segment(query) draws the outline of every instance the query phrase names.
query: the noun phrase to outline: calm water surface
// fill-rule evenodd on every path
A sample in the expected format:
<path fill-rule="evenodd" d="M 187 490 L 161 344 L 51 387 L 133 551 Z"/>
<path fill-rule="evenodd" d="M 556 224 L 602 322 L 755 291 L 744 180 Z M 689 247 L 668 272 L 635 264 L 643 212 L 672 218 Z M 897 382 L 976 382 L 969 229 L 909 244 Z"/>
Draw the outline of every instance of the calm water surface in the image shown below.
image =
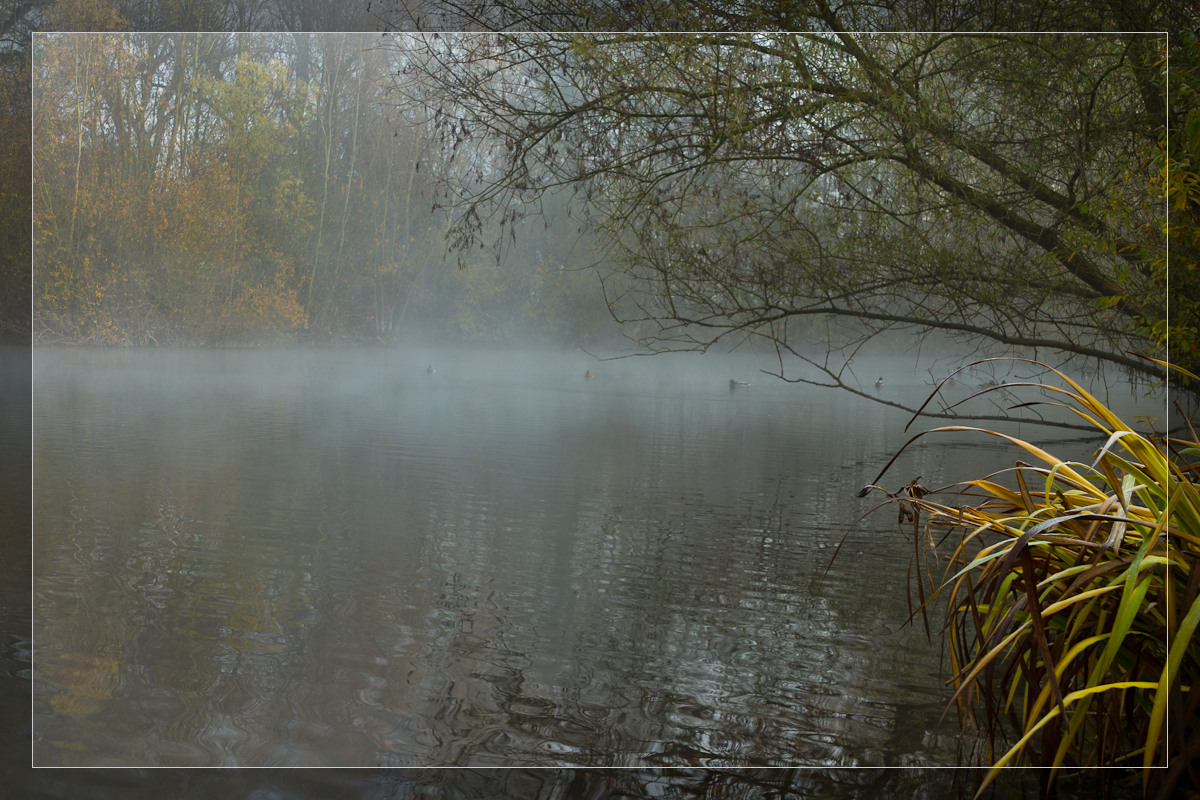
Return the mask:
<path fill-rule="evenodd" d="M 596 766 L 953 765 L 953 722 L 935 726 L 946 698 L 936 646 L 906 623 L 906 576 L 913 547 L 886 510 L 854 529 L 833 566 L 830 555 L 871 501 L 854 498 L 904 440 L 904 416 L 842 394 L 789 386 L 755 372 L 758 363 L 717 356 L 596 362 L 579 355 L 335 350 L 273 352 L 37 350 L 34 357 L 34 760 L 42 766 Z M 907 453 L 886 480 L 897 486 L 920 473 L 931 486 L 1011 463 L 1013 454 L 989 445 L 959 443 Z M 921 376 L 892 375 L 887 391 L 922 395 Z M 730 376 L 754 381 L 749 390 L 730 392 Z"/>

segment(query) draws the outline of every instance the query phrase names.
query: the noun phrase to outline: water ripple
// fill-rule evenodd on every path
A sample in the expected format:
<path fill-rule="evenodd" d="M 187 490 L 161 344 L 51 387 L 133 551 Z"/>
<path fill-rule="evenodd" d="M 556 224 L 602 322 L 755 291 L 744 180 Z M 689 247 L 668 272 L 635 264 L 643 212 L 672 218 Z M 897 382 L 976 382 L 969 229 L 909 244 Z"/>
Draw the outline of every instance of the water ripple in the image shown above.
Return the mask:
<path fill-rule="evenodd" d="M 448 364 L 433 381 L 393 352 L 291 355 L 273 360 L 254 354 L 112 358 L 109 380 L 65 361 L 39 374 L 35 477 L 38 761 L 46 765 L 281 766 L 533 765 L 537 766 L 834 765 L 943 762 L 950 747 L 926 736 L 926 710 L 944 700 L 933 650 L 904 625 L 904 575 L 912 546 L 888 528 L 863 530 L 833 567 L 829 558 L 859 510 L 850 498 L 888 445 L 885 424 L 863 425 L 853 409 L 782 390 L 730 398 L 721 377 L 684 375 L 677 385 L 630 367 L 582 387 L 541 368 L 537 384 Z"/>

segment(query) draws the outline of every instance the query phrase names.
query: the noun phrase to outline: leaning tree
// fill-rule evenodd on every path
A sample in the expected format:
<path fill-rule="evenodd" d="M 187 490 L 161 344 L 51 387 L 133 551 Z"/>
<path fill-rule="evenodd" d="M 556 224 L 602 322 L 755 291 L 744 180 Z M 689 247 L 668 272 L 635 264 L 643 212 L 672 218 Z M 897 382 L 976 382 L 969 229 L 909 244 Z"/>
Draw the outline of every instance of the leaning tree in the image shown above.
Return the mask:
<path fill-rule="evenodd" d="M 1197 368 L 1195 237 L 1172 240 L 1173 270 L 1167 272 L 1167 183 L 1184 187 L 1171 198 L 1176 227 L 1195 213 L 1185 180 L 1164 161 L 1168 127 L 1183 133 L 1195 114 L 1170 103 L 1187 95 L 1181 65 L 1169 85 L 1168 37 L 1154 34 L 851 33 L 847 10 L 811 3 L 818 27 L 803 33 L 490 33 L 426 36 L 423 56 L 407 63 L 435 84 L 435 93 L 410 98 L 428 108 L 446 146 L 468 165 L 472 181 L 444 188 L 456 194 L 455 248 L 471 249 L 540 208 L 547 199 L 570 195 L 573 215 L 607 244 L 602 268 L 611 308 L 647 351 L 710 347 L 731 337 L 763 337 L 807 366 L 797 370 L 781 357 L 781 376 L 862 392 L 849 364 L 865 343 L 894 330 L 968 337 L 981 351 L 1025 352 L 1044 359 L 1084 358 L 1157 381 L 1163 373 L 1147 354 Z M 402 72 L 397 89 L 417 82 Z"/>

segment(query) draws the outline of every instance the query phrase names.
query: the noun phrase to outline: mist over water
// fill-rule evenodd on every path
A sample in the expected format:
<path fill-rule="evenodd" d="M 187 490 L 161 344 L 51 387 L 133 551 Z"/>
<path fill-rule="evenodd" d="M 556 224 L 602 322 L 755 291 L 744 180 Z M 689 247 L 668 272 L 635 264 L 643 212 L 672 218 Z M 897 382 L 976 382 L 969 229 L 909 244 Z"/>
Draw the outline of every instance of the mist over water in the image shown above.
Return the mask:
<path fill-rule="evenodd" d="M 842 393 L 785 384 L 758 372 L 776 366 L 769 357 L 713 354 L 598 361 L 582 352 L 415 349 L 391 350 L 174 351 L 38 350 L 34 362 L 35 763 L 47 766 L 616 766 L 953 765 L 952 723 L 935 725 L 947 697 L 934 645 L 906 622 L 906 575 L 912 546 L 886 510 L 846 533 L 873 501 L 853 497 L 903 442 L 906 415 Z M 885 482 L 897 485 L 919 474 L 931 487 L 1010 465 L 1015 455 L 986 441 L 906 452 Z M 924 396 L 922 375 L 892 368 L 886 390 Z M 731 391 L 731 377 L 753 385 Z"/>

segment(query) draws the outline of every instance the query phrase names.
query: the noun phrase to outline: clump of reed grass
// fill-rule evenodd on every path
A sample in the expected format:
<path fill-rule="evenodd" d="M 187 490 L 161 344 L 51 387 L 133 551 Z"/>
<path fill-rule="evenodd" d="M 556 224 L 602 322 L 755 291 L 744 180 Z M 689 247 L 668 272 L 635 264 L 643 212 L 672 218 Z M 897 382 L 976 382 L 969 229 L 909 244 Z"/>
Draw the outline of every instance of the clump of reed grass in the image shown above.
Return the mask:
<path fill-rule="evenodd" d="M 938 500 L 947 490 L 932 492 L 912 481 L 884 502 L 900 505 L 900 521 L 911 523 L 922 567 L 915 580 L 922 615 L 936 599 L 944 600 L 953 697 L 964 730 L 975 728 L 985 739 L 989 764 L 980 793 L 1009 766 L 1045 767 L 1046 788 L 1068 771 L 1121 765 L 1141 769 L 1143 796 L 1159 798 L 1191 796 L 1200 789 L 1200 640 L 1195 635 L 1200 616 L 1200 495 L 1196 480 L 1200 464 L 1200 444 L 1190 422 L 1183 437 L 1157 437 L 1136 432 L 1100 401 L 1059 371 L 1038 363 L 1064 384 L 1006 384 L 1006 391 L 1037 387 L 1095 429 L 1102 444 L 1089 464 L 1063 460 L 1024 439 L 980 427 L 946 426 L 916 435 L 902 449 L 926 434 L 964 431 L 1004 439 L 1031 458 L 1007 470 L 958 485 L 956 500 Z M 1098 780 L 1112 779 L 1114 771 L 1096 770 Z M 859 495 L 878 488 L 879 477 Z M 946 570 L 936 579 L 935 562 Z"/>

